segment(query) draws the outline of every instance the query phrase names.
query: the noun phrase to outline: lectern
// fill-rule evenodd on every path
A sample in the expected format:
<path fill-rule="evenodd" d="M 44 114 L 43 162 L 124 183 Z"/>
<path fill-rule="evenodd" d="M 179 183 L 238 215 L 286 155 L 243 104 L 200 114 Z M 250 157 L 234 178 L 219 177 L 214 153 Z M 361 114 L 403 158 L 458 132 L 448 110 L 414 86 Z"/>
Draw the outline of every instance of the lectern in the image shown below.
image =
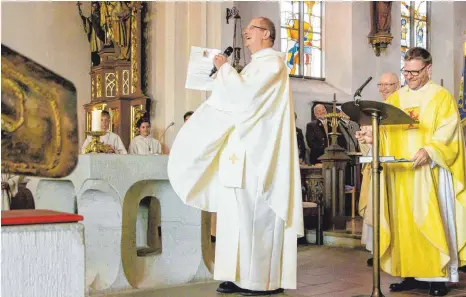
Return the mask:
<path fill-rule="evenodd" d="M 371 125 L 373 137 L 372 146 L 372 188 L 373 210 L 373 260 L 373 289 L 371 297 L 383 297 L 380 287 L 380 245 L 379 247 L 380 238 L 380 181 L 379 152 L 379 125 L 386 125 L 413 124 L 417 122 L 410 118 L 404 111 L 386 103 L 375 101 L 356 100 L 353 102 L 347 102 L 342 105 L 342 109 L 353 121 L 358 122 L 361 126 L 366 125 Z"/>

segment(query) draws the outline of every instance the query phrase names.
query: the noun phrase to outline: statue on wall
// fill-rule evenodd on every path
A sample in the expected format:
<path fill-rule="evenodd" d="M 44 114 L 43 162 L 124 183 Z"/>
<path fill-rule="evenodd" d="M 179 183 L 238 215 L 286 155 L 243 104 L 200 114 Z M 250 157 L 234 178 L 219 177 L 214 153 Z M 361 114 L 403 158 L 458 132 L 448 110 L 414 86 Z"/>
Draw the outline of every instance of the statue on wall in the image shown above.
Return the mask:
<path fill-rule="evenodd" d="M 132 4 L 128 1 L 106 1 L 101 3 L 101 8 L 100 12 L 101 26 L 105 32 L 105 45 L 114 47 L 117 55 L 117 59 L 130 60 L 131 25 L 133 20 L 132 15 Z"/>
<path fill-rule="evenodd" d="M 84 28 L 91 46 L 92 65 L 96 66 L 100 64 L 100 58 L 98 54 L 103 48 L 113 48 L 115 51 L 115 58 L 119 60 L 130 60 L 131 26 L 134 21 L 132 12 L 133 6 L 132 1 L 91 1 L 91 15 L 88 17 L 83 16 L 81 8 L 82 3 L 78 1 L 77 3 L 79 14 L 83 22 Z"/>
<path fill-rule="evenodd" d="M 91 2 L 91 14 L 89 17 L 85 17 L 82 12 L 81 7 L 82 3 L 77 2 L 78 10 L 83 23 L 84 29 L 90 43 L 91 49 L 91 57 L 92 65 L 96 66 L 100 64 L 100 58 L 98 53 L 102 48 L 102 43 L 105 39 L 105 34 L 100 25 L 101 20 L 100 17 L 100 6 L 98 2 Z"/>
<path fill-rule="evenodd" d="M 392 1 L 377 1 L 375 2 L 371 2 L 371 34 L 389 34 L 391 30 L 391 11 Z"/>
<path fill-rule="evenodd" d="M 391 34 L 391 13 L 392 1 L 371 1 L 370 4 L 371 30 L 368 37 L 369 44 L 371 44 L 377 57 L 380 56 L 380 53 L 385 51 L 385 50 L 391 42 L 393 38 Z"/>

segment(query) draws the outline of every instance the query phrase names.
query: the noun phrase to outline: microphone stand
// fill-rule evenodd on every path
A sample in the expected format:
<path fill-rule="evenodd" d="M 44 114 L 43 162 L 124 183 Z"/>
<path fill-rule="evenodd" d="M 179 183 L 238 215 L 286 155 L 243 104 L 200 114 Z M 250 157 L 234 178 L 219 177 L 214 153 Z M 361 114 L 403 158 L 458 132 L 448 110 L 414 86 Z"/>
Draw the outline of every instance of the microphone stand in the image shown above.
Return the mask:
<path fill-rule="evenodd" d="M 361 93 L 364 88 L 372 79 L 372 77 L 369 77 L 356 91 L 353 97 L 354 103 L 357 106 L 359 106 L 359 102 L 362 100 L 359 98 L 362 98 Z M 358 99 L 356 98 L 359 97 Z"/>
<path fill-rule="evenodd" d="M 163 155 L 163 152 L 162 154 L 158 153 L 159 149 L 161 145 L 161 141 L 168 129 L 172 126 L 174 126 L 175 123 L 173 122 L 172 121 L 168 127 L 167 125 L 167 127 L 159 138 L 158 140 L 158 144 L 155 155 Z"/>

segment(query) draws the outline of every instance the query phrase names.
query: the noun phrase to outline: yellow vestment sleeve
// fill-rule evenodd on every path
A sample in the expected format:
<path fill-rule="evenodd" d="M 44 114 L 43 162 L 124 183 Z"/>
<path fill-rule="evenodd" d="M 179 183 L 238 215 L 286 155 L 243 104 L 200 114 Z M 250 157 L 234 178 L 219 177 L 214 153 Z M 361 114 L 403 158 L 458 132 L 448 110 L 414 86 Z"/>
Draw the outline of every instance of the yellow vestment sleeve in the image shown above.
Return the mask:
<path fill-rule="evenodd" d="M 434 123 L 431 140 L 424 147 L 427 151 L 431 159 L 438 165 L 448 170 L 452 176 L 455 199 L 456 220 L 458 248 L 460 259 L 464 265 L 466 261 L 466 172 L 465 145 L 461 122 L 456 101 L 447 91 L 441 90 L 438 94 L 435 100 L 439 100 L 437 109 L 434 114 L 435 118 L 431 119 Z"/>

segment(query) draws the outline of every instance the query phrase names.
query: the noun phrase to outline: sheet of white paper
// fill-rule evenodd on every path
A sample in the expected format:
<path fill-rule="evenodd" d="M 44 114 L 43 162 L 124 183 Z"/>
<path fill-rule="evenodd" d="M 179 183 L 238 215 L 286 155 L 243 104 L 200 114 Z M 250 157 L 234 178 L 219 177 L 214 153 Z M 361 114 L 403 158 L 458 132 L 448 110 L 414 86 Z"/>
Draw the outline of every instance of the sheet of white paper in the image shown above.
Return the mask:
<path fill-rule="evenodd" d="M 211 77 L 209 75 L 213 67 L 213 59 L 215 55 L 216 55 L 222 52 L 217 49 L 204 48 L 192 46 L 191 49 L 190 58 L 188 66 L 186 83 L 185 88 L 189 89 L 207 91 L 211 90 L 214 79 Z"/>

